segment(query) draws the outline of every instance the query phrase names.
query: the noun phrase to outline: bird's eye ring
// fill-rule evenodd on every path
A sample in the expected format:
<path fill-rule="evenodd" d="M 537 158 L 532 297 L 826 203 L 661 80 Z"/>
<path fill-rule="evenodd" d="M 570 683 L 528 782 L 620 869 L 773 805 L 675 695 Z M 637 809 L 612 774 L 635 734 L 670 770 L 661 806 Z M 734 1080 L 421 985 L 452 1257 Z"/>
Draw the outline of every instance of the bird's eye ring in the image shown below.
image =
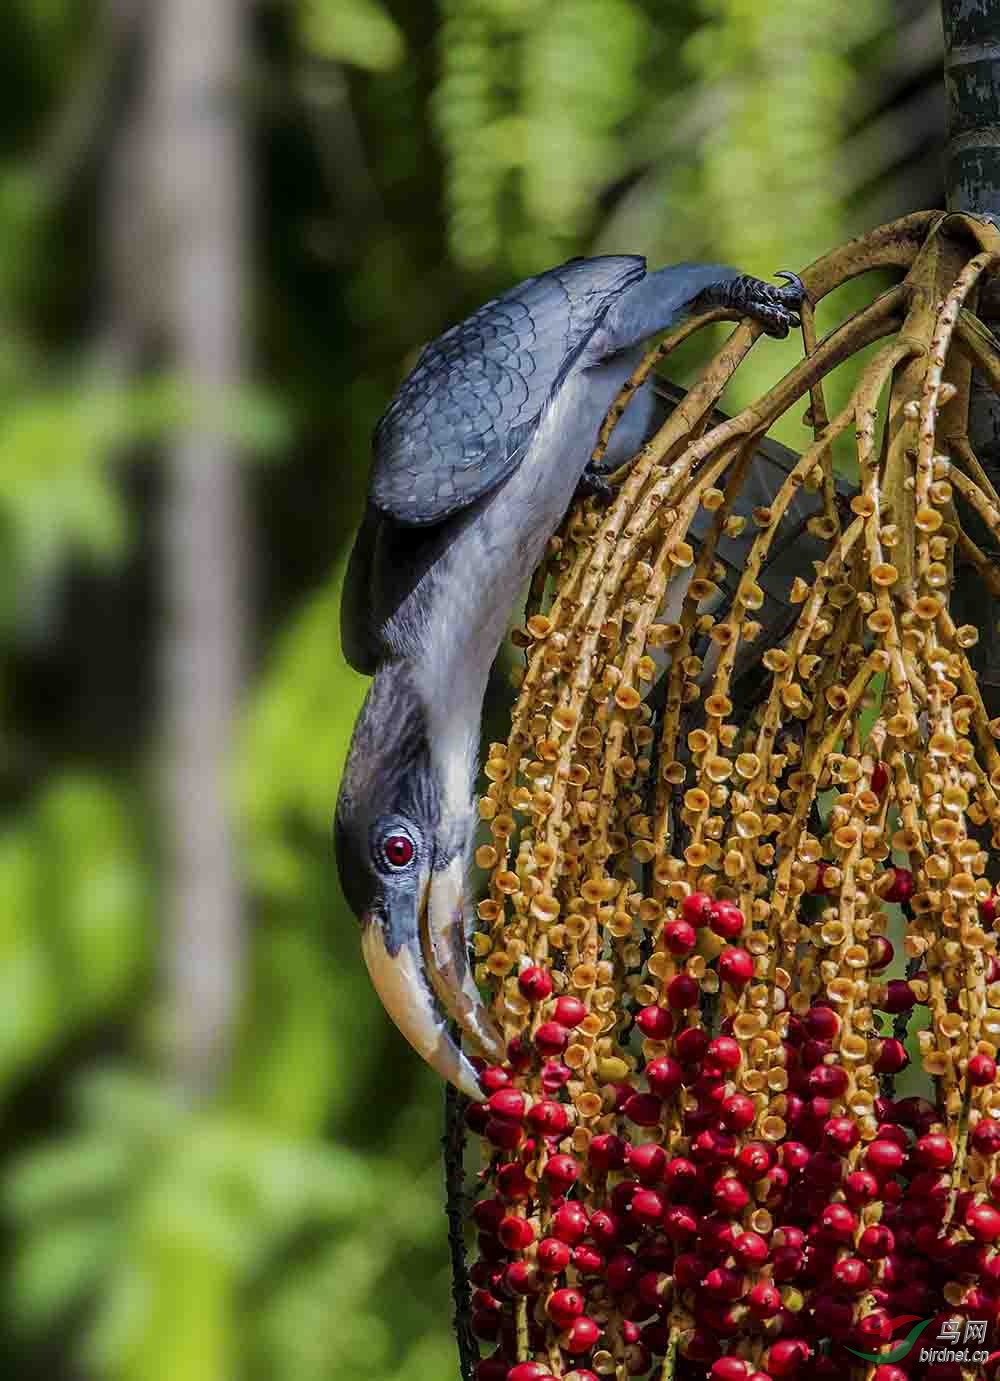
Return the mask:
<path fill-rule="evenodd" d="M 382 842 L 382 851 L 383 857 L 390 868 L 397 869 L 404 869 L 412 862 L 415 855 L 415 846 L 409 835 L 399 832 L 394 832 L 385 836 Z"/>

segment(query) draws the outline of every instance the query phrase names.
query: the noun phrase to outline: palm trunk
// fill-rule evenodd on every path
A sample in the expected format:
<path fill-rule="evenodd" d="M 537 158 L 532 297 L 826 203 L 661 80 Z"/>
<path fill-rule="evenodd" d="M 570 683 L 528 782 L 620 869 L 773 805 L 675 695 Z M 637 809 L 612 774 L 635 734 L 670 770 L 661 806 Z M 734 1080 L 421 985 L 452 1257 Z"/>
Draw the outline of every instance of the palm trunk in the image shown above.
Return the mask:
<path fill-rule="evenodd" d="M 149 136 L 150 172 L 162 260 L 149 268 L 161 277 L 170 362 L 194 404 L 194 420 L 177 434 L 168 458 L 163 561 L 164 592 L 165 806 L 168 849 L 165 960 L 169 1030 L 176 1078 L 191 1094 L 203 1094 L 217 1082 L 226 1065 L 239 989 L 243 944 L 242 899 L 227 799 L 228 765 L 240 684 L 247 576 L 243 478 L 237 451 L 221 420 L 237 395 L 243 371 L 246 151 L 239 97 L 245 17 L 243 0 L 161 0 L 153 38 Z"/>
<path fill-rule="evenodd" d="M 995 0 L 942 0 L 945 78 L 949 110 L 949 125 L 945 164 L 946 194 L 949 209 L 992 214 L 1000 219 L 1000 7 Z M 961 616 L 980 627 L 981 641 L 974 654 L 986 705 L 992 715 L 1000 715 L 1000 633 L 996 603 L 990 600 L 988 616 L 983 617 L 984 593 L 964 581 L 957 592 L 956 605 Z M 995 487 L 1000 488 L 1000 399 L 978 373 L 973 376 L 970 416 L 970 441 Z M 1000 335 L 1000 293 L 995 286 L 980 301 L 979 314 L 994 333 Z M 986 550 L 995 549 L 997 543 L 972 520 L 971 528 Z"/>

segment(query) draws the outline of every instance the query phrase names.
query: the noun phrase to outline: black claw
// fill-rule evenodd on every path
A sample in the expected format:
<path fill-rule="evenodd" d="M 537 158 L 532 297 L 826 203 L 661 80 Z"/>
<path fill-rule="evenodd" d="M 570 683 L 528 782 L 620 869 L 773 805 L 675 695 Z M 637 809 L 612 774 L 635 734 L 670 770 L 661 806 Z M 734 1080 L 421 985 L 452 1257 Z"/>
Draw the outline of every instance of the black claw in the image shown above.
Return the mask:
<path fill-rule="evenodd" d="M 734 308 L 762 325 L 766 334 L 776 338 L 786 338 L 790 329 L 802 324 L 795 310 L 806 298 L 805 287 L 798 275 L 787 271 L 781 271 L 776 276 L 786 280 L 785 285 L 779 286 L 747 275 L 743 275 L 711 285 L 701 293 L 699 301 L 702 306 L 720 305 Z"/>
<path fill-rule="evenodd" d="M 777 271 L 773 276 L 786 280 L 787 286 L 776 290 L 781 295 L 782 300 L 792 307 L 798 307 L 807 297 L 805 286 L 800 277 L 796 273 L 789 271 Z"/>

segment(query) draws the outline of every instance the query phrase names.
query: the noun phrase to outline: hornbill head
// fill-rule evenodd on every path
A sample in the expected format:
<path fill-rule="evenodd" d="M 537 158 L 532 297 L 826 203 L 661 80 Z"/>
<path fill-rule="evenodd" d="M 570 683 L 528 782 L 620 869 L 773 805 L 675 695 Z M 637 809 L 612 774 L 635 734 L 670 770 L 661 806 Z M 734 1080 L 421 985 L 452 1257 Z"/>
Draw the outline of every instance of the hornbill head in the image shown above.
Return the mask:
<path fill-rule="evenodd" d="M 426 712 L 407 665 L 390 662 L 376 674 L 357 723 L 341 785 L 335 819 L 335 842 L 342 889 L 361 924 L 362 952 L 373 984 L 387 1012 L 412 1047 L 442 1076 L 471 1097 L 482 1097 L 475 1070 L 448 1030 L 451 1018 L 493 1063 L 503 1060 L 503 1043 L 477 991 L 468 965 L 465 925 L 465 874 L 475 817 L 470 799 L 453 801 L 448 781 L 467 780 L 468 746 L 461 748 L 462 761 L 449 765 L 431 745 Z"/>

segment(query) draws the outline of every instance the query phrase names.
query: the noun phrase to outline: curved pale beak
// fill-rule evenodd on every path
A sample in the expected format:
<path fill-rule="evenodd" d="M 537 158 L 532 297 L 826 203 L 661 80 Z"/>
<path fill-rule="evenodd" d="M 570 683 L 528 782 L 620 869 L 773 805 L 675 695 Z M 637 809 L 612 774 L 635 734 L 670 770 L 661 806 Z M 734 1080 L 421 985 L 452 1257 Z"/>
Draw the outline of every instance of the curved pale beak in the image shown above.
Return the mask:
<path fill-rule="evenodd" d="M 456 857 L 447 866 L 432 873 L 426 902 L 421 913 L 421 944 L 425 965 L 439 1000 L 475 1046 L 494 1064 L 502 1063 L 506 1057 L 505 1041 L 481 999 L 468 963 L 464 902 L 465 870 L 463 861 Z"/>
<path fill-rule="evenodd" d="M 362 917 L 362 951 L 372 982 L 388 1015 L 414 1050 L 444 1078 L 473 1100 L 483 1098 L 474 1067 L 449 1033 L 448 1018 L 454 1019 L 477 1047 L 496 1063 L 504 1058 L 504 1042 L 492 1022 L 477 991 L 466 959 L 462 897 L 462 875 L 457 866 L 434 874 L 432 880 L 422 888 L 416 917 L 411 913 L 400 915 L 398 905 L 390 907 L 384 919 L 371 912 Z"/>

